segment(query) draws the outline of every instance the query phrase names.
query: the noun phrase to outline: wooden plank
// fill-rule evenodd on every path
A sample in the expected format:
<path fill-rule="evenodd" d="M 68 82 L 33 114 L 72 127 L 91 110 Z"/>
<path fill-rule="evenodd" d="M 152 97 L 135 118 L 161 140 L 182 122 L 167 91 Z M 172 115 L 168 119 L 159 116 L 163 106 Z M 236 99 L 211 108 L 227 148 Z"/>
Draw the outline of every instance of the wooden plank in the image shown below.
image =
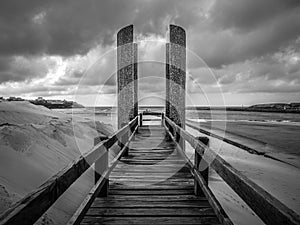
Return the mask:
<path fill-rule="evenodd" d="M 219 224 L 218 218 L 214 217 L 184 217 L 180 216 L 176 217 L 104 217 L 90 216 L 84 218 L 81 224 L 94 224 L 96 223 L 105 225 L 108 224 L 112 225 L 117 224 L 130 224 L 135 225 L 156 224 L 181 225 L 185 224 L 189 225 L 193 224 L 197 224 L 210 225 Z"/>
<path fill-rule="evenodd" d="M 161 150 L 157 152 L 168 152 L 168 150 L 174 151 L 175 144 L 174 146 L 172 146 L 168 145 L 168 146 L 161 148 L 163 147 L 154 146 L 156 147 L 147 148 L 143 147 L 135 148 L 131 147 L 130 150 L 132 151 L 136 151 L 134 150 L 141 152 L 145 151 L 146 152 L 151 152 L 157 150 Z"/>
<path fill-rule="evenodd" d="M 111 179 L 111 184 L 118 183 L 131 183 L 138 182 L 140 183 L 135 185 L 138 186 L 142 184 L 148 183 L 153 184 L 151 183 L 164 184 L 169 184 L 169 185 L 173 184 L 180 185 L 177 183 L 186 184 L 194 184 L 194 179 L 180 178 L 164 178 L 166 177 L 161 178 L 161 177 L 144 178 L 122 177 L 124 178 Z"/>
<path fill-rule="evenodd" d="M 147 165 L 138 165 L 132 164 L 120 163 L 117 167 L 117 168 L 128 169 L 129 172 L 131 168 L 133 170 L 140 169 L 156 171 L 169 171 L 167 170 L 175 171 L 188 172 L 189 170 L 190 169 L 186 167 L 184 163 L 182 166 L 182 164 L 178 165 L 174 164 L 163 165 L 165 164 Z"/>
<path fill-rule="evenodd" d="M 197 208 L 210 207 L 210 205 L 207 200 L 199 201 L 188 200 L 176 201 L 169 200 L 167 201 L 154 201 L 134 200 L 121 200 L 117 202 L 112 200 L 107 200 L 105 201 L 96 199 L 92 205 L 92 207 L 96 207 L 105 208 L 111 207 L 115 208 L 124 207 L 136 208 L 145 207 L 153 207 L 151 208 L 160 207 L 167 207 L 165 208 L 172 207 L 188 207 Z"/>
<path fill-rule="evenodd" d="M 163 202 L 172 201 L 170 202 L 177 201 L 185 202 L 194 201 L 198 201 L 200 202 L 207 201 L 207 198 L 205 197 L 201 197 L 193 195 L 181 195 L 177 196 L 169 195 L 160 195 L 156 196 L 142 195 L 133 196 L 119 195 L 115 196 L 111 195 L 105 198 L 101 198 L 99 197 L 95 199 L 95 201 L 102 202 L 110 201 L 114 202 L 125 201 L 131 201 L 158 202 Z"/>
<path fill-rule="evenodd" d="M 146 159 L 153 160 L 161 161 L 164 160 L 178 160 L 178 157 L 176 155 L 172 154 L 165 154 L 157 155 L 155 153 L 152 153 L 156 155 L 154 155 L 150 157 L 152 158 L 148 158 L 146 155 L 142 154 L 139 156 L 135 154 L 130 153 L 129 158 L 128 156 L 127 160 L 148 160 Z"/>
<path fill-rule="evenodd" d="M 149 210 L 149 208 L 139 208 L 135 209 L 125 208 L 90 208 L 86 214 L 88 216 L 103 216 L 107 217 L 116 216 L 153 216 L 157 217 L 166 216 L 187 216 L 191 217 L 208 216 L 215 216 L 214 212 L 211 207 L 206 208 L 160 208 L 156 208 Z"/>
<path fill-rule="evenodd" d="M 192 181 L 182 181 L 181 183 L 177 183 L 179 182 L 169 180 L 160 182 L 156 180 L 142 181 L 143 180 L 135 181 L 131 180 L 123 181 L 116 181 L 114 180 L 109 184 L 114 185 L 121 185 L 133 187 L 146 187 L 151 186 L 149 187 L 164 186 L 169 186 L 176 187 L 192 185 L 195 183 Z"/>
<path fill-rule="evenodd" d="M 118 172 L 126 170 L 128 172 L 132 172 L 151 173 L 155 172 L 156 173 L 163 173 L 170 172 L 168 173 L 174 172 L 172 173 L 179 172 L 188 172 L 190 171 L 189 168 L 185 167 L 179 168 L 181 167 L 175 166 L 176 167 L 172 166 L 173 167 L 167 166 L 160 166 L 159 168 L 149 167 L 149 165 L 144 167 L 141 167 L 141 165 L 134 165 L 134 167 L 130 167 L 127 165 L 118 165 L 118 167 L 113 171 Z"/>
<path fill-rule="evenodd" d="M 110 187 L 110 189 L 117 189 L 121 190 L 134 189 L 154 190 L 172 190 L 170 189 L 177 190 L 186 190 L 188 189 L 193 190 L 193 186 L 189 185 L 167 185 L 159 184 L 143 186 L 136 186 L 130 185 L 130 186 L 122 184 L 111 184 Z"/>
<path fill-rule="evenodd" d="M 175 173 L 177 174 L 169 173 L 139 173 L 131 172 L 122 171 L 124 172 L 115 173 L 111 173 L 110 178 L 111 179 L 122 178 L 125 176 L 129 178 L 134 178 L 132 179 L 141 178 L 178 178 L 189 179 L 194 177 L 191 174 L 187 173 Z"/>
<path fill-rule="evenodd" d="M 151 162 L 155 163 L 161 161 L 160 159 L 154 159 L 150 157 L 147 159 L 130 158 L 122 158 L 121 161 L 124 162 L 129 163 L 127 164 L 134 163 L 153 163 Z M 184 163 L 184 160 L 178 158 L 174 158 L 174 157 L 172 158 L 164 158 L 165 160 L 164 159 L 164 164 L 167 165 L 171 164 L 172 165 L 174 163 Z"/>
<path fill-rule="evenodd" d="M 125 172 L 120 171 L 119 173 L 114 173 L 110 175 L 110 178 L 114 180 L 120 179 L 124 179 L 124 177 L 130 179 L 144 179 L 142 178 L 149 179 L 157 179 L 161 178 L 172 179 L 187 179 L 189 180 L 193 178 L 194 177 L 190 174 L 182 173 L 143 173 L 130 172 L 132 173 Z"/>
<path fill-rule="evenodd" d="M 169 189 L 161 190 L 149 189 L 151 190 L 139 189 L 126 189 L 124 190 L 112 189 L 108 191 L 110 195 L 125 195 L 129 196 L 134 195 L 178 195 L 176 196 L 183 195 L 190 195 L 194 193 L 193 190 L 189 189 L 182 189 L 176 190 Z"/>

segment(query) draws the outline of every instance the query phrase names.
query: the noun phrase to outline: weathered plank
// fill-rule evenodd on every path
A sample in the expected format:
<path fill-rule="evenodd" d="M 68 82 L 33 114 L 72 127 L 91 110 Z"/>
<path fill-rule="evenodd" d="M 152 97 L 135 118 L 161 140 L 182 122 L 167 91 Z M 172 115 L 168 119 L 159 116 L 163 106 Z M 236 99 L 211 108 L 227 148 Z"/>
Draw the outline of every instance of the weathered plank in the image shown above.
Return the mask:
<path fill-rule="evenodd" d="M 177 189 L 179 190 L 173 189 L 161 189 L 163 190 L 157 189 L 147 189 L 149 190 L 141 189 L 128 189 L 122 190 L 116 189 L 112 189 L 110 190 L 109 191 L 109 195 L 124 195 L 128 196 L 135 195 L 133 196 L 142 195 L 151 195 L 149 196 L 156 195 L 178 195 L 176 196 L 183 195 L 193 195 L 194 193 L 192 189 Z"/>
<path fill-rule="evenodd" d="M 129 178 L 137 179 L 140 178 L 142 179 L 147 178 L 165 178 L 169 179 L 174 178 L 178 178 L 187 179 L 192 178 L 192 176 L 191 174 L 183 173 L 175 173 L 177 174 L 169 173 L 143 173 L 127 172 L 121 172 L 119 173 L 111 173 L 110 178 L 111 179 L 120 178 L 124 178 L 122 177 L 126 176 Z"/>
<path fill-rule="evenodd" d="M 185 224 L 187 225 L 196 224 L 211 225 L 220 224 L 217 218 L 212 216 L 210 217 L 184 217 L 180 216 L 168 217 L 123 217 L 125 216 L 119 217 L 114 217 L 88 216 L 83 219 L 83 220 L 81 224 L 94 224 L 96 223 L 105 225 L 107 224 L 111 225 L 118 224 L 118 225 L 123 224 L 141 225 L 150 224 L 156 224 L 177 225 L 181 225 Z"/>
<path fill-rule="evenodd" d="M 88 216 L 97 216 L 102 215 L 106 217 L 111 216 L 155 216 L 159 217 L 164 216 L 188 216 L 192 217 L 207 216 L 215 216 L 214 212 L 211 207 L 205 208 L 181 208 L 177 207 L 179 208 L 154 208 L 150 210 L 149 208 L 138 208 L 134 210 L 127 208 L 90 208 L 86 214 Z"/>
<path fill-rule="evenodd" d="M 185 190 L 189 189 L 193 190 L 193 186 L 190 185 L 192 184 L 184 185 L 165 185 L 161 184 L 149 185 L 140 185 L 132 186 L 134 185 L 116 184 L 112 184 L 111 183 L 110 188 L 115 189 L 123 190 L 132 189 L 136 189 L 153 190 Z"/>

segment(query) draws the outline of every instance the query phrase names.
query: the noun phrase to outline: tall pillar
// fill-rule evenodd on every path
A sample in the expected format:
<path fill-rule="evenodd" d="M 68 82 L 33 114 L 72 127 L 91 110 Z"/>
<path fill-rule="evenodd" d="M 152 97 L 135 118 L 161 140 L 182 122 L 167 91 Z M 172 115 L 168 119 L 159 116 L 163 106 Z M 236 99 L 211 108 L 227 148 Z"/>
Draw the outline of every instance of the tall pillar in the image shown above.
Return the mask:
<path fill-rule="evenodd" d="M 138 47 L 137 43 L 134 43 L 134 116 L 135 118 L 138 114 Z"/>
<path fill-rule="evenodd" d="M 169 78 L 170 80 L 169 67 L 169 48 L 170 44 L 168 43 L 166 43 L 166 100 L 165 104 L 166 102 L 165 109 L 165 115 L 168 117 L 170 117 L 170 107 L 169 90 L 170 81 Z"/>
<path fill-rule="evenodd" d="M 185 129 L 185 105 L 186 67 L 186 37 L 185 30 L 178 26 L 174 25 L 170 25 L 170 42 L 167 55 L 169 54 L 169 76 L 169 91 L 168 96 L 170 104 L 169 107 L 169 116 L 175 123 Z"/>
<path fill-rule="evenodd" d="M 135 101 L 134 68 L 134 54 L 133 33 L 133 24 L 123 28 L 117 33 L 117 67 L 118 98 L 118 127 L 119 129 L 129 122 L 130 120 L 134 118 L 134 110 L 135 106 L 134 99 Z"/>

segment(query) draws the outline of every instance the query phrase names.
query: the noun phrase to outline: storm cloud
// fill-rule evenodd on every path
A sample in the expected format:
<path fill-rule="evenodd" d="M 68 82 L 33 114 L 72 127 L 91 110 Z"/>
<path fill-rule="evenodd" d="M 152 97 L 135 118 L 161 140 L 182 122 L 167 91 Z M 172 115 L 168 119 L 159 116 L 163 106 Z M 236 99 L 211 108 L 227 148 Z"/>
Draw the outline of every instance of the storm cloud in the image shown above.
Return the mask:
<path fill-rule="evenodd" d="M 143 41 L 147 39 L 159 41 L 166 41 L 167 30 L 170 23 L 178 24 L 187 30 L 187 49 L 201 57 L 200 61 L 194 60 L 190 56 L 188 63 L 189 80 L 191 84 L 196 82 L 213 90 L 216 83 L 221 86 L 224 92 L 230 92 L 234 90 L 241 93 L 278 92 L 299 92 L 300 62 L 299 46 L 300 38 L 300 1 L 296 0 L 226 0 L 220 1 L 200 0 L 167 0 L 161 1 L 141 0 L 111 0 L 107 1 L 95 0 L 30 0 L 3 0 L 0 4 L 0 94 L 4 96 L 13 84 L 14 90 L 13 94 L 23 94 L 35 96 L 38 91 L 32 87 L 37 84 L 43 84 L 38 93 L 43 96 L 51 96 L 51 93 L 64 94 L 72 94 L 82 77 L 88 73 L 90 67 L 105 53 L 116 47 L 116 33 L 120 28 L 129 24 L 134 24 L 136 38 L 141 41 L 139 54 L 140 60 L 146 61 L 150 58 L 159 62 L 164 61 L 164 50 L 161 45 L 143 46 Z M 82 84 L 87 87 L 86 92 L 96 89 L 88 86 L 106 85 L 109 94 L 114 93 L 115 78 L 113 74 L 115 70 L 115 57 L 106 60 L 106 65 L 101 68 L 101 73 L 90 73 L 88 77 Z M 150 92 L 152 83 L 145 82 L 140 85 L 146 90 Z M 204 68 L 206 65 L 212 69 L 213 77 L 208 77 L 211 73 Z M 145 67 L 143 75 L 153 72 Z M 159 69 L 155 72 L 162 76 L 163 70 Z M 25 91 L 26 84 L 28 89 L 33 91 Z"/>

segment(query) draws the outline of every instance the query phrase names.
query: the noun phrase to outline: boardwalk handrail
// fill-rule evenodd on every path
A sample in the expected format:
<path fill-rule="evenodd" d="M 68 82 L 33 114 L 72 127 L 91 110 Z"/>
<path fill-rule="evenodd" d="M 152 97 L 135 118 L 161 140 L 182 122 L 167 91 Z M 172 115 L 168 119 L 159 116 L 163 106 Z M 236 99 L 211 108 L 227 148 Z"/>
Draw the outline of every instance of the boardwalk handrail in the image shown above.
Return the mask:
<path fill-rule="evenodd" d="M 106 181 L 109 177 L 109 175 L 111 172 L 115 167 L 119 161 L 119 159 L 123 156 L 126 151 L 128 151 L 130 141 L 132 140 L 138 128 L 136 125 L 133 131 L 128 139 L 125 144 L 123 142 L 123 146 L 122 148 L 114 158 L 110 164 L 111 165 L 106 168 L 106 170 L 102 172 L 102 175 L 93 188 L 92 188 L 87 196 L 76 211 L 68 222 L 67 225 L 75 225 L 80 224 L 81 221 L 84 215 L 87 211 L 96 197 L 98 196 Z M 137 125 L 137 121 L 136 119 L 136 123 Z"/>
<path fill-rule="evenodd" d="M 112 147 L 117 141 L 121 139 L 133 130 L 135 130 L 138 124 L 138 117 L 135 117 L 134 119 L 107 139 L 94 146 L 90 151 L 82 155 L 72 163 L 49 179 L 37 189 L 33 191 L 17 202 L 2 214 L 0 216 L 0 225 L 27 224 L 32 224 L 37 221 L 74 182 L 95 162 L 103 157 L 110 147 Z M 100 180 L 96 184 L 105 179 L 105 173 L 103 173 Z"/>
<path fill-rule="evenodd" d="M 300 224 L 300 216 L 281 202 L 245 176 L 233 167 L 221 157 L 208 147 L 199 141 L 192 135 L 188 132 L 175 124 L 171 119 L 165 117 L 164 122 L 171 135 L 175 137 L 174 139 L 182 138 L 190 144 L 195 150 L 195 152 L 202 156 L 205 161 L 211 162 L 209 166 L 217 172 L 220 176 L 250 207 L 266 224 L 274 225 L 289 224 L 295 225 Z M 199 181 L 203 180 L 197 167 L 198 172 L 195 177 Z M 198 183 L 203 188 L 208 188 L 208 184 L 205 182 Z M 195 166 L 193 170 L 196 170 Z"/>

